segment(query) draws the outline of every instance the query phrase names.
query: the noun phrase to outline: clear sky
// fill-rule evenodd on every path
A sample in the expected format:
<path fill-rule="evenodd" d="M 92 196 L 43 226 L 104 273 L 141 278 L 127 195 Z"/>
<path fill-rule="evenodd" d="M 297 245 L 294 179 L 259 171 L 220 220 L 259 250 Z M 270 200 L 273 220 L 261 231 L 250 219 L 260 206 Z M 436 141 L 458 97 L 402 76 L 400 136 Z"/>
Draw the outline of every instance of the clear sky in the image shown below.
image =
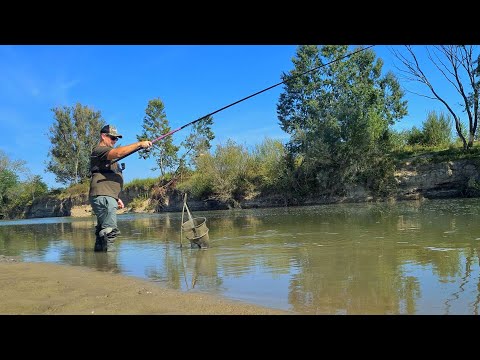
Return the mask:
<path fill-rule="evenodd" d="M 141 134 L 143 117 L 149 100 L 159 98 L 164 102 L 166 114 L 172 130 L 282 81 L 280 75 L 293 69 L 292 59 L 295 55 L 297 45 L 21 45 L 0 45 L 0 148 L 12 160 L 25 160 L 32 174 L 39 175 L 51 188 L 64 186 L 55 182 L 55 175 L 45 171 L 50 142 L 47 135 L 54 120 L 52 108 L 81 104 L 101 112 L 105 122 L 115 125 L 123 136 L 118 145 L 126 145 L 136 141 L 136 135 Z M 280 85 L 214 114 L 213 131 L 216 137 L 212 147 L 229 139 L 249 147 L 261 143 L 266 137 L 286 140 L 287 136 L 280 129 L 276 115 L 276 104 L 284 86 Z M 409 114 L 396 127 L 400 129 L 410 129 L 413 125 L 420 127 L 429 110 L 445 111 L 440 103 L 407 93 Z M 124 176 L 127 183 L 135 178 L 159 177 L 159 171 L 152 172 L 153 160 L 139 159 L 138 154 L 134 154 L 121 161 L 127 163 Z M 396 71 L 393 66 L 395 60 L 388 46 L 377 45 L 372 48 L 385 62 L 384 71 Z M 179 143 L 191 131 L 188 127 L 172 135 Z M 413 85 L 400 83 L 411 88 Z"/>

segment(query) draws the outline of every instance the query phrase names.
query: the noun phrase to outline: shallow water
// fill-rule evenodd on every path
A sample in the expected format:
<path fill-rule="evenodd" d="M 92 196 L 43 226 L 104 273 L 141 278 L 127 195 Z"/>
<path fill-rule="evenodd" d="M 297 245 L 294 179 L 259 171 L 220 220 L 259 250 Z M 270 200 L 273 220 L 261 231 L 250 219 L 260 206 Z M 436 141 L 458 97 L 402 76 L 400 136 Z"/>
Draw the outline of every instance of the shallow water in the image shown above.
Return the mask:
<path fill-rule="evenodd" d="M 93 253 L 95 218 L 53 218 L 7 221 L 0 221 L 0 255 L 19 256 L 25 261 L 46 262 L 86 267 L 147 279 L 162 286 L 183 291 L 205 292 L 228 298 L 304 314 L 478 314 L 480 301 L 480 227 L 478 220 L 480 212 L 480 199 L 458 199 L 388 204 L 354 204 L 228 211 L 193 212 L 193 216 L 207 218 L 209 249 L 192 249 L 181 229 L 182 213 L 118 215 L 121 236 L 117 238 L 116 251 L 111 253 Z"/>

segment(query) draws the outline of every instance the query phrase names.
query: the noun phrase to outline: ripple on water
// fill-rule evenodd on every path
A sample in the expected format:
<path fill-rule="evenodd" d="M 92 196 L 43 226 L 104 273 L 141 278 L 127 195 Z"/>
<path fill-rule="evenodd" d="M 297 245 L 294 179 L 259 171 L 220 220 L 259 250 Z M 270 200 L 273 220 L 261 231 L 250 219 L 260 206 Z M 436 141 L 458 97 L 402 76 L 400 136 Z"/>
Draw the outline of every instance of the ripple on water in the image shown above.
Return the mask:
<path fill-rule="evenodd" d="M 455 250 L 457 249 L 451 248 L 447 248 L 431 247 L 425 247 L 425 249 L 435 251 L 448 251 Z"/>

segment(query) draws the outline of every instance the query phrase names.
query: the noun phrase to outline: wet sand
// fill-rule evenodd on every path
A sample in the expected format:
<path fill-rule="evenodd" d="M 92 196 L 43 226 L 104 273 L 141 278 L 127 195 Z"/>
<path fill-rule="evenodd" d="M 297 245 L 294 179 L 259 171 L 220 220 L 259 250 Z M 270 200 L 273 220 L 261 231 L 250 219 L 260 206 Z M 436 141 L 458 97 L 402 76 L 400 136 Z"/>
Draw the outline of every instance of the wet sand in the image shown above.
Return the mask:
<path fill-rule="evenodd" d="M 53 314 L 76 315 L 123 315 L 268 315 L 292 314 L 292 313 L 229 300 L 205 294 L 184 292 L 163 288 L 149 281 L 114 273 L 102 272 L 87 268 L 47 263 L 38 263 L 22 262 L 15 258 L 2 256 L 0 260 L 0 314 L 31 315 L 48 315 Z"/>

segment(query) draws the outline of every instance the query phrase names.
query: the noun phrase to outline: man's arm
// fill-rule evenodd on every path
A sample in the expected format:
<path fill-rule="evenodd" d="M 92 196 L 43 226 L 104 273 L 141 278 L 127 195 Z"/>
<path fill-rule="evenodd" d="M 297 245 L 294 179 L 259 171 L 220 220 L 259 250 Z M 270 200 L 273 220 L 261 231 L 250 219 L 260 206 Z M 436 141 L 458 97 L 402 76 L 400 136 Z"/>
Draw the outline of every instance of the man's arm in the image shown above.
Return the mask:
<path fill-rule="evenodd" d="M 132 144 L 116 148 L 114 148 L 108 152 L 107 157 L 108 160 L 112 160 L 127 155 L 136 150 L 140 148 L 148 148 L 152 146 L 152 142 L 150 141 L 141 141 Z"/>

